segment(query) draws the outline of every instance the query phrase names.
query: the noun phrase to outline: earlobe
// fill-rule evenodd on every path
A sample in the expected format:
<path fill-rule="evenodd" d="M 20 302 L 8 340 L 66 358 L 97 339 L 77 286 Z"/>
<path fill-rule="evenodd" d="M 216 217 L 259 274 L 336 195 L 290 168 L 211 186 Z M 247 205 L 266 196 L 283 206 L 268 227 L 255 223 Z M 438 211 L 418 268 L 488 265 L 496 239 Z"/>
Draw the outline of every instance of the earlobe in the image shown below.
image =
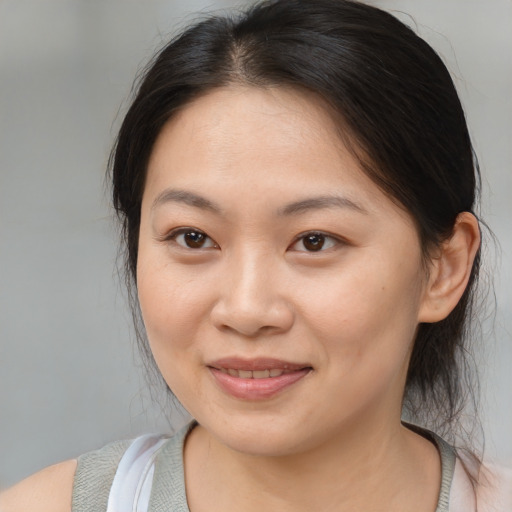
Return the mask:
<path fill-rule="evenodd" d="M 462 212 L 457 217 L 452 234 L 439 248 L 439 253 L 432 259 L 428 281 L 425 287 L 423 298 L 419 313 L 418 322 L 433 323 L 445 319 L 455 307 L 463 294 L 466 288 L 480 243 L 480 233 L 478 221 L 474 215 L 468 212 Z"/>

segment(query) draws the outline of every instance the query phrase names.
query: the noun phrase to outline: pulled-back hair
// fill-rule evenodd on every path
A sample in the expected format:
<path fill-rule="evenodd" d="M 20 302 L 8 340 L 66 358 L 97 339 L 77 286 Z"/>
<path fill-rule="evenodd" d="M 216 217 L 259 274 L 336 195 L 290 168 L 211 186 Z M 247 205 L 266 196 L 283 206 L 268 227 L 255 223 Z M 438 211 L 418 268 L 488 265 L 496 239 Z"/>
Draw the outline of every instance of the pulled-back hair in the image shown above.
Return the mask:
<path fill-rule="evenodd" d="M 309 91 L 327 103 L 340 129 L 340 136 L 359 161 L 362 169 L 390 198 L 410 213 L 416 223 L 425 263 L 438 245 L 450 236 L 458 214 L 464 211 L 474 212 L 479 183 L 479 175 L 462 107 L 448 70 L 433 49 L 409 28 L 387 12 L 355 1 L 343 0 L 277 0 L 260 2 L 240 15 L 211 16 L 190 27 L 161 50 L 147 68 L 122 125 L 110 161 L 113 183 L 113 202 L 122 222 L 128 279 L 135 285 L 141 203 L 148 161 L 156 139 L 165 123 L 181 108 L 199 96 L 219 87 L 240 84 L 257 87 L 286 87 Z M 412 418 L 446 435 L 463 406 L 468 330 L 480 260 L 478 251 L 467 288 L 459 303 L 447 318 L 439 322 L 419 325 L 408 372 L 404 403 Z M 141 336 L 142 349 L 151 357 L 145 338 Z"/>

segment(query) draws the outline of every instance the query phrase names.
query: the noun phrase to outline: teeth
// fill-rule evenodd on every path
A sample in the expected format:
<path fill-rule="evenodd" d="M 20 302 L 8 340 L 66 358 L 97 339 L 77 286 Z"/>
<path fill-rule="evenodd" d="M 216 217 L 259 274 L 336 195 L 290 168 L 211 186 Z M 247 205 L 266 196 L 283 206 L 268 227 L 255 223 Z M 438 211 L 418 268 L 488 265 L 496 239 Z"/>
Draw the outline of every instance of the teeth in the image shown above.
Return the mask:
<path fill-rule="evenodd" d="M 270 376 L 270 371 L 268 370 L 265 370 L 261 371 L 254 371 L 252 372 L 253 376 L 254 379 L 258 379 L 267 378 Z"/>
<path fill-rule="evenodd" d="M 262 370 L 256 371 L 242 370 L 219 368 L 222 373 L 227 374 L 234 377 L 246 379 L 260 379 L 276 377 L 280 376 L 286 373 L 291 373 L 291 370 L 281 369 Z"/>

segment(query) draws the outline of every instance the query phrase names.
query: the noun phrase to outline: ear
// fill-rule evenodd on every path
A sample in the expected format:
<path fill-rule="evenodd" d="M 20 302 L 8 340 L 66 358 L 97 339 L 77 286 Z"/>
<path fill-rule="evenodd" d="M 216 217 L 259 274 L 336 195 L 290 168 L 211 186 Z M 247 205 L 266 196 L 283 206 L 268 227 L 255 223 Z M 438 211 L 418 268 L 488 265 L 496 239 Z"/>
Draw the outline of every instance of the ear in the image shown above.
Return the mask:
<path fill-rule="evenodd" d="M 478 222 L 475 216 L 468 212 L 462 212 L 457 217 L 452 234 L 449 239 L 442 243 L 438 251 L 430 263 L 428 280 L 425 287 L 422 303 L 420 307 L 418 321 L 429 323 L 437 322 L 447 317 L 457 304 L 465 290 L 470 276 L 474 260 L 480 244 L 480 232 Z"/>

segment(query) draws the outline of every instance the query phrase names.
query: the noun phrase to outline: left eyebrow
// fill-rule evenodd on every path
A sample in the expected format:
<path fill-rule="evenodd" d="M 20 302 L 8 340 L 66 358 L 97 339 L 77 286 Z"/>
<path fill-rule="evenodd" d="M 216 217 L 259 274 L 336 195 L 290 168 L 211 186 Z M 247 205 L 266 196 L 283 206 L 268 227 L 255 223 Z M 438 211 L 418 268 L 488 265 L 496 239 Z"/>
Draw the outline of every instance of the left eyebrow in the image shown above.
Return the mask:
<path fill-rule="evenodd" d="M 347 208 L 367 215 L 368 211 L 362 206 L 356 202 L 346 197 L 340 196 L 332 196 L 331 195 L 308 198 L 291 203 L 285 206 L 278 211 L 279 215 L 285 216 L 302 214 L 312 210 L 322 209 L 339 208 L 345 209 Z"/>

